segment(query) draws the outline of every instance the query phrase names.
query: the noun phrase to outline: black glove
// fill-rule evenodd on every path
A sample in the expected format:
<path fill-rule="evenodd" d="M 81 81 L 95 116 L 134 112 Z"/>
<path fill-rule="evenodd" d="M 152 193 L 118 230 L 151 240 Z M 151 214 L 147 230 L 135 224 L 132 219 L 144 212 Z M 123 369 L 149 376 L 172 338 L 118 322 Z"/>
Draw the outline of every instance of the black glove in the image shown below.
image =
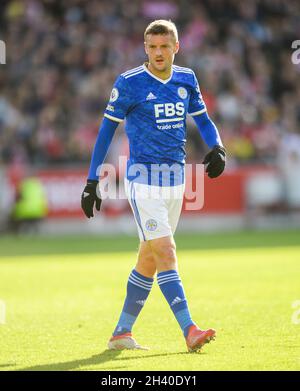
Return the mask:
<path fill-rule="evenodd" d="M 88 218 L 93 217 L 94 217 L 93 211 L 94 205 L 94 203 L 96 208 L 99 212 L 100 210 L 101 202 L 102 202 L 101 198 L 98 197 L 97 193 L 97 189 L 98 181 L 96 180 L 88 180 L 81 197 L 81 207 Z"/>
<path fill-rule="evenodd" d="M 204 161 L 201 163 L 206 164 L 207 164 L 206 171 L 207 172 L 209 177 L 212 178 L 219 177 L 217 176 L 221 175 L 224 170 L 226 161 L 226 149 L 218 145 L 215 145 L 211 151 L 206 155 Z"/>

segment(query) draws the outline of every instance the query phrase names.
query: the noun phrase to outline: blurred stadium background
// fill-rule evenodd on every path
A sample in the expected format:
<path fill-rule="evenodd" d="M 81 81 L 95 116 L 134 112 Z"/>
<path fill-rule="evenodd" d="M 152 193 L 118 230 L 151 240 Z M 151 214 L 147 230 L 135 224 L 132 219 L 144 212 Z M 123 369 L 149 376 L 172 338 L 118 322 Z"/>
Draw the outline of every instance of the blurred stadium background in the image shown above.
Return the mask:
<path fill-rule="evenodd" d="M 205 202 L 202 211 L 184 211 L 178 231 L 198 230 L 207 231 L 252 228 L 287 228 L 300 226 L 300 66 L 292 62 L 292 42 L 300 38 L 300 14 L 298 0 L 253 0 L 246 2 L 230 0 L 177 1 L 119 0 L 69 0 L 65 1 L 45 0 L 2 0 L 0 4 L 0 38 L 6 45 L 6 64 L 0 65 L 0 227 L 2 234 L 10 229 L 11 215 L 15 204 L 22 196 L 21 183 L 29 176 L 37 177 L 45 191 L 48 207 L 47 216 L 34 229 L 44 234 L 57 233 L 110 233 L 135 234 L 135 227 L 127 201 L 107 201 L 102 204 L 102 212 L 92 221 L 85 219 L 80 208 L 80 196 L 85 182 L 91 153 L 98 129 L 114 80 L 118 74 L 144 62 L 143 33 L 146 26 L 151 20 L 158 18 L 172 19 L 178 26 L 181 49 L 175 60 L 176 64 L 193 68 L 197 74 L 202 92 L 210 114 L 218 126 L 229 155 L 227 168 L 223 176 L 213 181 L 205 180 Z M 200 138 L 192 120 L 189 119 L 187 148 L 188 162 L 201 162 L 207 148 Z M 127 155 L 127 141 L 121 124 L 110 149 L 107 162 L 117 164 L 119 155 Z M 122 172 L 118 174 L 122 184 Z"/>
<path fill-rule="evenodd" d="M 0 0 L 0 40 L 6 44 L 6 63 L 0 65 L 0 370 L 163 370 L 254 370 L 299 370 L 300 310 L 299 290 L 300 256 L 300 65 L 292 63 L 292 42 L 300 39 L 300 13 L 298 0 L 201 0 L 196 1 L 170 0 Z M 228 162 L 225 173 L 215 180 L 205 180 L 203 209 L 196 211 L 183 211 L 176 237 L 182 274 L 193 316 L 204 328 L 216 327 L 219 339 L 201 355 L 185 355 L 185 344 L 156 283 L 135 332 L 138 341 L 153 349 L 143 353 L 106 351 L 106 344 L 123 302 L 126 279 L 135 259 L 138 240 L 132 215 L 127 200 L 106 200 L 96 218 L 86 220 L 80 208 L 80 197 L 85 183 L 92 149 L 114 80 L 119 73 L 144 62 L 143 33 L 147 23 L 158 18 L 172 19 L 178 26 L 181 49 L 174 63 L 195 69 L 210 115 L 217 124 L 228 152 Z M 200 163 L 207 150 L 193 123 L 189 118 L 187 151 L 189 163 Z M 128 147 L 122 124 L 118 129 L 106 160 L 117 166 L 119 155 L 127 155 Z M 195 178 L 192 174 L 186 181 L 195 185 Z M 31 235 L 10 235 L 14 230 Z M 122 187 L 122 168 L 117 174 Z"/>

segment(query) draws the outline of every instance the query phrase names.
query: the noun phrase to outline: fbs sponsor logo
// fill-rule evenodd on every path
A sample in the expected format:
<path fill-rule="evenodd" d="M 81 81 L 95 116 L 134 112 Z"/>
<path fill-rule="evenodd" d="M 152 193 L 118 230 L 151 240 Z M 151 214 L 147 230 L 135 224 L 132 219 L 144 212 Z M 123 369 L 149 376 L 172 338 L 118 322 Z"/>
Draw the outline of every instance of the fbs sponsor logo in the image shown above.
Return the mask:
<path fill-rule="evenodd" d="M 172 122 L 180 120 L 182 120 L 185 118 L 169 118 L 175 116 L 180 116 L 184 115 L 185 111 L 185 107 L 183 102 L 176 102 L 176 104 L 172 103 L 163 103 L 155 104 L 154 107 L 156 121 L 157 123 L 162 122 Z M 158 119 L 161 115 L 168 118 L 161 119 Z"/>

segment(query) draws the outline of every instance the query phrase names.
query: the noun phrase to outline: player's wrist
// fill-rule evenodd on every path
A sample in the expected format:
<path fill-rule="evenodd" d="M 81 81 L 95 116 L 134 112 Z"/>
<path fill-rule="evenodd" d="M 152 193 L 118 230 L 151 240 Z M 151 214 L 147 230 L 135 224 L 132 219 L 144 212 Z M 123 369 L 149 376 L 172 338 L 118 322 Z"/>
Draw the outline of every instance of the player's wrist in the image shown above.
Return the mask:
<path fill-rule="evenodd" d="M 94 179 L 87 179 L 87 185 L 93 186 L 96 187 L 98 185 L 99 181 L 100 180 Z"/>
<path fill-rule="evenodd" d="M 217 144 L 213 147 L 213 149 L 223 152 L 225 154 L 226 154 L 226 150 L 224 146 Z"/>

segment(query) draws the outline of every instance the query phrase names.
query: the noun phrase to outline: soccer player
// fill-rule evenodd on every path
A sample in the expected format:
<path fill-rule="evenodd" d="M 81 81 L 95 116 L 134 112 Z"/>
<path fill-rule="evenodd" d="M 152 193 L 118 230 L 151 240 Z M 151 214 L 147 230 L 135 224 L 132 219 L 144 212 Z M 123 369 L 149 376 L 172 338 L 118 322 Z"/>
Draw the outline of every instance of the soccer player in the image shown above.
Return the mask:
<path fill-rule="evenodd" d="M 97 192 L 99 169 L 105 158 L 115 131 L 119 123 L 126 119 L 125 129 L 129 141 L 130 153 L 125 181 L 125 190 L 136 221 L 140 242 L 137 262 L 128 279 L 126 299 L 118 322 L 108 343 L 108 349 L 143 349 L 132 336 L 132 328 L 151 290 L 155 273 L 160 288 L 182 330 L 189 351 L 196 351 L 216 336 L 214 329 L 202 330 L 192 320 L 182 282 L 179 274 L 175 243 L 173 237 L 181 211 L 184 191 L 184 178 L 186 123 L 187 114 L 191 115 L 195 121 L 202 137 L 211 149 L 203 161 L 210 179 L 218 176 L 224 171 L 226 154 L 216 127 L 208 115 L 195 74 L 191 69 L 173 65 L 175 54 L 179 51 L 178 33 L 174 23 L 166 20 L 156 20 L 149 24 L 144 33 L 145 51 L 149 60 L 142 65 L 121 74 L 114 84 L 94 148 L 87 181 L 81 200 L 82 209 L 88 218 L 93 217 L 94 205 L 99 212 L 101 203 L 101 196 Z M 164 197 L 165 190 L 170 190 L 169 195 Z"/>

